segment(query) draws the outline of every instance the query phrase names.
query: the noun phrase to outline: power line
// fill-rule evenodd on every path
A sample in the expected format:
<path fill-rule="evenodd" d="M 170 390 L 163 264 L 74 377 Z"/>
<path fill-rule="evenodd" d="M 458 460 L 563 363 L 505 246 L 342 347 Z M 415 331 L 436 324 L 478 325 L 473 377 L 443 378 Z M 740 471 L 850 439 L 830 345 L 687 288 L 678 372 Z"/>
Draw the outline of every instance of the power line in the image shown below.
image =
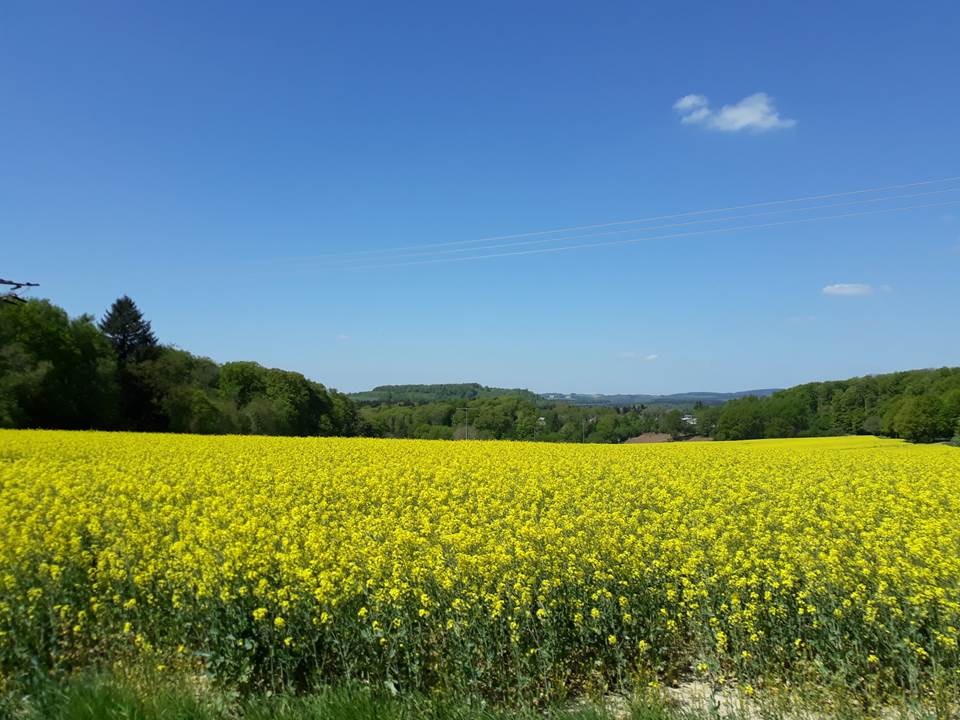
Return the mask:
<path fill-rule="evenodd" d="M 737 215 L 665 224 L 643 228 L 631 228 L 553 238 L 544 238 L 483 246 L 479 247 L 461 248 L 402 253 L 399 258 L 383 258 L 384 261 L 401 260 L 412 257 L 452 255 L 459 253 L 505 248 L 558 243 L 587 238 L 608 236 L 632 232 L 648 232 L 677 227 L 736 221 L 749 218 L 800 212 L 819 211 L 835 208 L 847 207 L 955 192 L 960 192 L 960 186 L 950 188 L 914 193 L 899 194 L 844 202 L 797 208 L 789 208 Z M 348 269 L 355 266 L 347 264 L 331 265 L 324 262 L 323 267 L 334 267 Z M 344 259 L 342 263 L 363 262 L 360 258 Z"/>
<path fill-rule="evenodd" d="M 514 256 L 552 253 L 574 250 L 635 244 L 643 242 L 730 232 L 799 224 L 919 209 L 950 206 L 960 204 L 960 199 L 951 201 L 871 210 L 825 216 L 781 221 L 724 228 L 717 228 L 656 236 L 644 237 L 558 247 L 531 249 L 489 254 L 399 262 L 336 268 L 341 269 L 363 270 L 454 262 L 463 262 Z"/>
<path fill-rule="evenodd" d="M 956 181 L 960 179 L 960 175 L 944 178 L 927 180 L 863 189 L 743 204 L 721 208 L 707 209 L 610 222 L 488 237 L 480 239 L 412 245 L 393 248 L 387 248 L 346 251 L 315 256 L 312 257 L 317 259 L 390 253 L 411 250 L 478 244 L 497 241 L 595 229 L 695 216 L 777 205 L 828 199 L 839 197 L 880 192 Z"/>

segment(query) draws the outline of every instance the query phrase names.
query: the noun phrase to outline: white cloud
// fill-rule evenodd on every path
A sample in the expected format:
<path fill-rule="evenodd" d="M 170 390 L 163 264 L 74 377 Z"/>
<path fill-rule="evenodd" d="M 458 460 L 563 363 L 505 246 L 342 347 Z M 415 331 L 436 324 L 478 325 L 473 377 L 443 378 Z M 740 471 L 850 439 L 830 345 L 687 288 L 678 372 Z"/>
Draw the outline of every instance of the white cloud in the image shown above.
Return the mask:
<path fill-rule="evenodd" d="M 863 296 L 872 294 L 874 290 L 871 285 L 862 283 L 839 283 L 826 286 L 822 289 L 823 294 L 827 295 L 842 296 Z"/>
<path fill-rule="evenodd" d="M 772 99 L 764 93 L 757 93 L 745 98 L 735 105 L 722 107 L 717 113 L 710 118 L 711 126 L 717 129 L 727 131 L 738 131 L 743 129 L 762 130 L 789 128 L 795 125 L 797 121 L 790 119 L 781 119 L 773 104 Z"/>
<path fill-rule="evenodd" d="M 691 94 L 683 97 L 674 103 L 674 109 L 681 114 L 689 112 L 707 106 L 709 101 L 702 95 Z"/>
<path fill-rule="evenodd" d="M 336 340 L 342 342 L 349 341 L 351 338 L 351 336 L 344 334 L 339 334 L 336 336 Z"/>
<path fill-rule="evenodd" d="M 659 357 L 656 353 L 646 354 L 634 351 L 625 351 L 618 354 L 618 357 L 623 359 L 640 360 L 651 362 L 655 360 Z"/>
<path fill-rule="evenodd" d="M 743 130 L 760 131 L 789 128 L 796 125 L 796 120 L 781 118 L 774 105 L 772 98 L 764 92 L 758 92 L 744 98 L 734 105 L 725 105 L 716 111 L 712 110 L 706 97 L 699 95 L 686 95 L 675 102 L 673 108 L 681 117 L 681 122 L 687 124 L 702 124 L 709 128 L 726 132 L 735 132 Z"/>
<path fill-rule="evenodd" d="M 682 117 L 681 122 L 685 124 L 694 124 L 703 122 L 711 117 L 711 110 L 705 107 L 701 107 Z"/>

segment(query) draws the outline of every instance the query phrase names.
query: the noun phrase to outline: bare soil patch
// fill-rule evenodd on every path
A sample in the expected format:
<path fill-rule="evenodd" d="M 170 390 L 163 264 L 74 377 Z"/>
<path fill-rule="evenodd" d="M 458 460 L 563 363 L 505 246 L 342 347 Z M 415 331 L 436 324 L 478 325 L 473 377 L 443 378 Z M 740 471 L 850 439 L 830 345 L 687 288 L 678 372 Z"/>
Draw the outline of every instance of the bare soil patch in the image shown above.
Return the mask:
<path fill-rule="evenodd" d="M 671 442 L 673 441 L 671 434 L 666 433 L 654 433 L 644 433 L 638 436 L 633 437 L 626 440 L 624 444 L 652 443 Z"/>

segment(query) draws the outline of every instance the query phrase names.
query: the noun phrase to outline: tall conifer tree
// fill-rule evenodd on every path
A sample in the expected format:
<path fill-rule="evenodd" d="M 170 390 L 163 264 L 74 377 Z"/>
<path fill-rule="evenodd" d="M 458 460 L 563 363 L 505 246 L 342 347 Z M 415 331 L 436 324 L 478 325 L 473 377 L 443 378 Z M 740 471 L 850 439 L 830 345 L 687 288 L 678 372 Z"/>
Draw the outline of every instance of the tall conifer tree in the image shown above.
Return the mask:
<path fill-rule="evenodd" d="M 157 347 L 157 339 L 152 331 L 150 322 L 144 319 L 143 314 L 131 298 L 125 295 L 115 301 L 98 326 L 111 342 L 114 348 L 120 365 L 125 365 L 129 362 L 144 359 Z"/>
<path fill-rule="evenodd" d="M 159 352 L 158 343 L 149 323 L 131 298 L 124 296 L 115 301 L 98 326 L 112 345 L 116 355 L 123 424 L 127 429 L 153 431 L 166 429 L 162 413 L 152 390 L 143 374 L 144 361 L 154 360 Z"/>

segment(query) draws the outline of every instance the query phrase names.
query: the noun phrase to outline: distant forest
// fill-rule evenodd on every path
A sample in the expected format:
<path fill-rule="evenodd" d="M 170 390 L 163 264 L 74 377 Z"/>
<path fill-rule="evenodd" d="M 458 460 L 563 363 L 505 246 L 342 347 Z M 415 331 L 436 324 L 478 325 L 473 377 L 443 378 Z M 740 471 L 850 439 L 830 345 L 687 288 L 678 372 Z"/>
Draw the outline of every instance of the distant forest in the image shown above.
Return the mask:
<path fill-rule="evenodd" d="M 46 300 L 0 303 L 0 427 L 129 430 L 215 434 L 311 435 L 449 439 L 503 439 L 569 442 L 617 443 L 644 433 L 665 433 L 678 440 L 699 434 L 721 440 L 854 434 L 881 434 L 923 443 L 960 436 L 960 368 L 921 370 L 802 385 L 765 395 L 732 399 L 722 404 L 658 402 L 592 406 L 544 398 L 527 390 L 492 388 L 473 383 L 429 385 L 388 385 L 348 396 L 294 372 L 264 367 L 254 362 L 219 363 L 160 343 L 136 304 L 128 297 L 119 298 L 98 322 L 90 314 L 74 318 Z"/>
<path fill-rule="evenodd" d="M 677 408 L 637 406 L 619 407 L 587 407 L 542 400 L 535 397 L 513 395 L 413 404 L 382 404 L 361 406 L 360 413 L 363 422 L 376 436 L 404 438 L 459 439 L 501 439 L 573 442 L 617 443 L 640 434 L 654 432 L 680 437 L 692 434 L 693 426 L 683 419 L 685 413 Z"/>
<path fill-rule="evenodd" d="M 381 385 L 369 391 L 348 394 L 350 398 L 360 404 L 408 403 L 415 404 L 439 401 L 464 400 L 510 396 L 517 396 L 536 401 L 538 396 L 529 390 L 488 387 L 477 383 L 454 383 L 445 384 Z"/>

